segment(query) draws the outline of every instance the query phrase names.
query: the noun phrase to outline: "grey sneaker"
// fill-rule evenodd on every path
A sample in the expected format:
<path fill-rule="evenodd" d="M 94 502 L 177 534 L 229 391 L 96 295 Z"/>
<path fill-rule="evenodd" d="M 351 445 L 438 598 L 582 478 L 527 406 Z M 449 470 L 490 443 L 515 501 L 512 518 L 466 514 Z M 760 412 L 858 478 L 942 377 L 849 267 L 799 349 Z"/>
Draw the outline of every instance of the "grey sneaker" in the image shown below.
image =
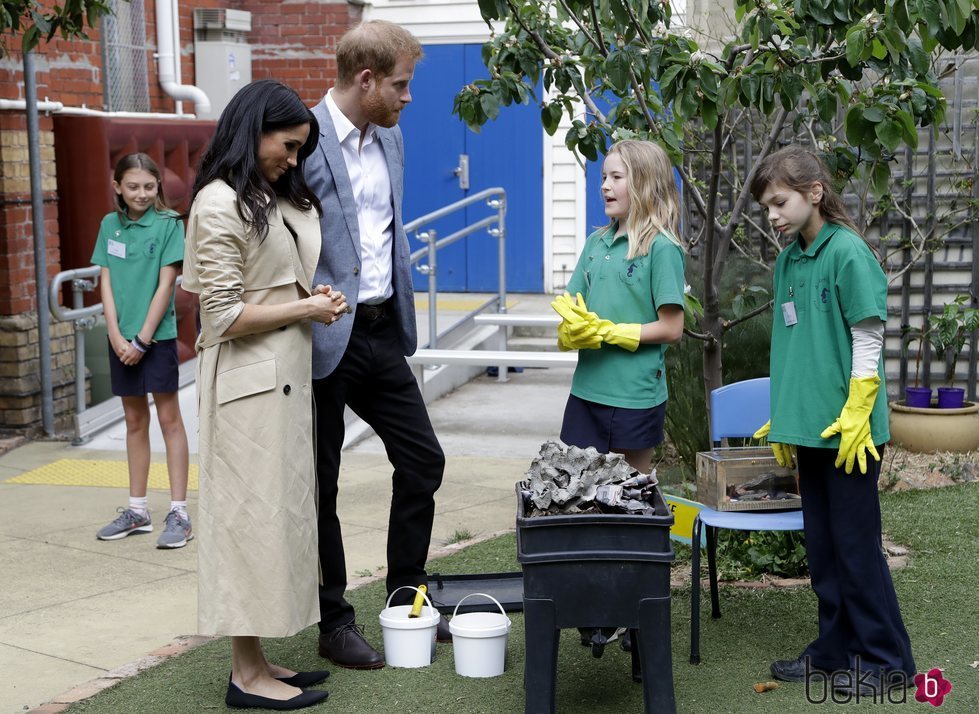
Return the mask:
<path fill-rule="evenodd" d="M 166 517 L 165 522 L 165 527 L 158 540 L 157 545 L 158 548 L 179 548 L 185 546 L 189 540 L 193 539 L 192 527 L 189 518 L 184 516 L 177 510 L 171 510 Z"/>
<path fill-rule="evenodd" d="M 144 515 L 139 515 L 135 511 L 121 507 L 117 509 L 120 514 L 115 520 L 101 529 L 97 534 L 97 538 L 101 540 L 114 540 L 123 538 L 134 533 L 153 532 L 149 511 Z"/>

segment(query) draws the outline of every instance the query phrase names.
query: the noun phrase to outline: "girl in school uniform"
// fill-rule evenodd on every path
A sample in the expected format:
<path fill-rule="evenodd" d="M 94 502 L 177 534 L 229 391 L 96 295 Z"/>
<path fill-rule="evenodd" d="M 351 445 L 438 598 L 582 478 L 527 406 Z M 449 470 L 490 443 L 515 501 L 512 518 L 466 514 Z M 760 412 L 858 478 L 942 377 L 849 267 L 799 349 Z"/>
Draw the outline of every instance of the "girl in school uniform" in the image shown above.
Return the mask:
<path fill-rule="evenodd" d="M 651 141 L 624 140 L 612 145 L 603 164 L 602 193 L 610 223 L 589 236 L 564 295 L 558 297 L 551 305 L 563 318 L 558 330 L 558 343 L 561 350 L 580 350 L 560 436 L 566 444 L 622 454 L 631 466 L 642 473 L 649 473 L 653 448 L 663 441 L 666 401 L 668 395 L 664 357 L 668 345 L 680 341 L 684 324 L 684 252 L 679 239 L 679 195 L 672 166 L 664 149 Z M 580 629 L 582 645 L 609 642 L 624 631 L 616 628 Z M 622 642 L 623 650 L 632 648 L 627 633 Z"/>
<path fill-rule="evenodd" d="M 561 432 L 563 442 L 583 448 L 592 447 L 603 453 L 622 453 L 633 468 L 648 474 L 653 448 L 662 442 L 667 392 L 664 356 L 668 345 L 680 341 L 684 323 L 684 252 L 679 239 L 679 197 L 672 166 L 665 151 L 652 141 L 625 140 L 612 145 L 603 164 L 602 193 L 610 223 L 589 236 L 565 293 L 551 304 L 563 319 L 559 327 L 559 348 L 580 350 Z"/>
<path fill-rule="evenodd" d="M 773 293 L 775 297 L 770 364 L 772 418 L 755 436 L 767 436 L 781 465 L 789 466 L 798 460 L 807 552 L 813 588 L 818 598 L 818 635 L 795 660 L 778 660 L 771 665 L 772 675 L 784 681 L 802 681 L 817 671 L 834 689 L 862 696 L 882 695 L 888 688 L 905 685 L 916 672 L 909 639 L 901 617 L 896 594 L 882 550 L 878 479 L 883 445 L 890 439 L 882 354 L 887 282 L 878 260 L 849 217 L 820 159 L 800 146 L 788 146 L 764 159 L 750 184 L 753 197 L 766 209 L 772 226 L 792 241 L 775 262 Z"/>
<path fill-rule="evenodd" d="M 104 216 L 91 261 L 100 267 L 100 289 L 108 335 L 111 384 L 113 394 L 122 398 L 127 428 L 127 453 L 130 493 L 128 507 L 118 509 L 120 515 L 96 534 L 100 540 L 117 540 L 135 533 L 151 532 L 153 528 L 146 500 L 150 458 L 148 393 L 152 392 L 165 444 L 172 503 L 156 546 L 160 548 L 181 548 L 193 537 L 186 499 L 188 476 L 188 444 L 178 402 L 178 368 L 174 289 L 184 250 L 183 223 L 165 205 L 161 172 L 153 160 L 144 153 L 124 155 L 115 168 L 112 185 L 116 195 L 116 210 Z"/>

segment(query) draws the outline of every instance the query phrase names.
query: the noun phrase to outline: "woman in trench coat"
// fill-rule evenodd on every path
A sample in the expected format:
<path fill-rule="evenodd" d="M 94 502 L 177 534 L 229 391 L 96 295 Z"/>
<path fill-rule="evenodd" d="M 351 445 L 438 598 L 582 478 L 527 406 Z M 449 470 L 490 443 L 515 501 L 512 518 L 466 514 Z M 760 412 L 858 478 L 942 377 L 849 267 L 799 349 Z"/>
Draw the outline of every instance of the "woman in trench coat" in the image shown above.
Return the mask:
<path fill-rule="evenodd" d="M 261 80 L 240 89 L 220 116 L 214 137 L 201 161 L 188 221 L 183 289 L 199 294 L 201 331 L 197 344 L 199 416 L 199 630 L 202 634 L 231 636 L 232 668 L 226 699 L 228 706 L 297 709 L 325 700 L 327 692 L 304 688 L 325 680 L 327 672 L 296 672 L 268 663 L 258 638 L 289 636 L 318 621 L 318 564 L 311 392 L 311 320 L 331 324 L 348 310 L 343 296 L 327 286 L 310 286 L 320 251 L 319 202 L 304 182 L 302 163 L 317 146 L 318 123 L 293 90 L 275 81 Z"/>

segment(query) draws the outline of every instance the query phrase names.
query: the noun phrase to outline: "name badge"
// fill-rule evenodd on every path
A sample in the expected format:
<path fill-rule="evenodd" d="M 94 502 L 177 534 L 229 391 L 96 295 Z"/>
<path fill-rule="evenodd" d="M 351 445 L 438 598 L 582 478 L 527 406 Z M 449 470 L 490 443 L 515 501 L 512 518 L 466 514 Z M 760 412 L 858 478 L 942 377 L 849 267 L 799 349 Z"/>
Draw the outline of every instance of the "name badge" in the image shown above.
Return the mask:
<path fill-rule="evenodd" d="M 784 323 L 787 326 L 792 326 L 798 323 L 794 302 L 790 302 L 781 303 L 781 307 Z"/>
<path fill-rule="evenodd" d="M 108 240 L 107 250 L 108 254 L 122 259 L 126 259 L 126 244 L 122 242 L 111 239 Z"/>

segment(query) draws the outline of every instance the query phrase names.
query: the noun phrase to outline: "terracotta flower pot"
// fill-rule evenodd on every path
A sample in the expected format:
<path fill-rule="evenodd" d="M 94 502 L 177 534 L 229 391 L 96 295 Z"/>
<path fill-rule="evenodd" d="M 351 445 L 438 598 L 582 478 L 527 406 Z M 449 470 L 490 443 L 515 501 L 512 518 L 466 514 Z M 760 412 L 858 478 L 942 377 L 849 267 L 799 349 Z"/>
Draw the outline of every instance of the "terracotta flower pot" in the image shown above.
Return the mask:
<path fill-rule="evenodd" d="M 929 453 L 940 451 L 965 452 L 979 449 L 979 403 L 965 401 L 962 408 L 954 409 L 938 409 L 934 402 L 931 408 L 918 408 L 906 406 L 904 402 L 890 402 L 890 431 L 893 442 L 912 452 Z"/>

